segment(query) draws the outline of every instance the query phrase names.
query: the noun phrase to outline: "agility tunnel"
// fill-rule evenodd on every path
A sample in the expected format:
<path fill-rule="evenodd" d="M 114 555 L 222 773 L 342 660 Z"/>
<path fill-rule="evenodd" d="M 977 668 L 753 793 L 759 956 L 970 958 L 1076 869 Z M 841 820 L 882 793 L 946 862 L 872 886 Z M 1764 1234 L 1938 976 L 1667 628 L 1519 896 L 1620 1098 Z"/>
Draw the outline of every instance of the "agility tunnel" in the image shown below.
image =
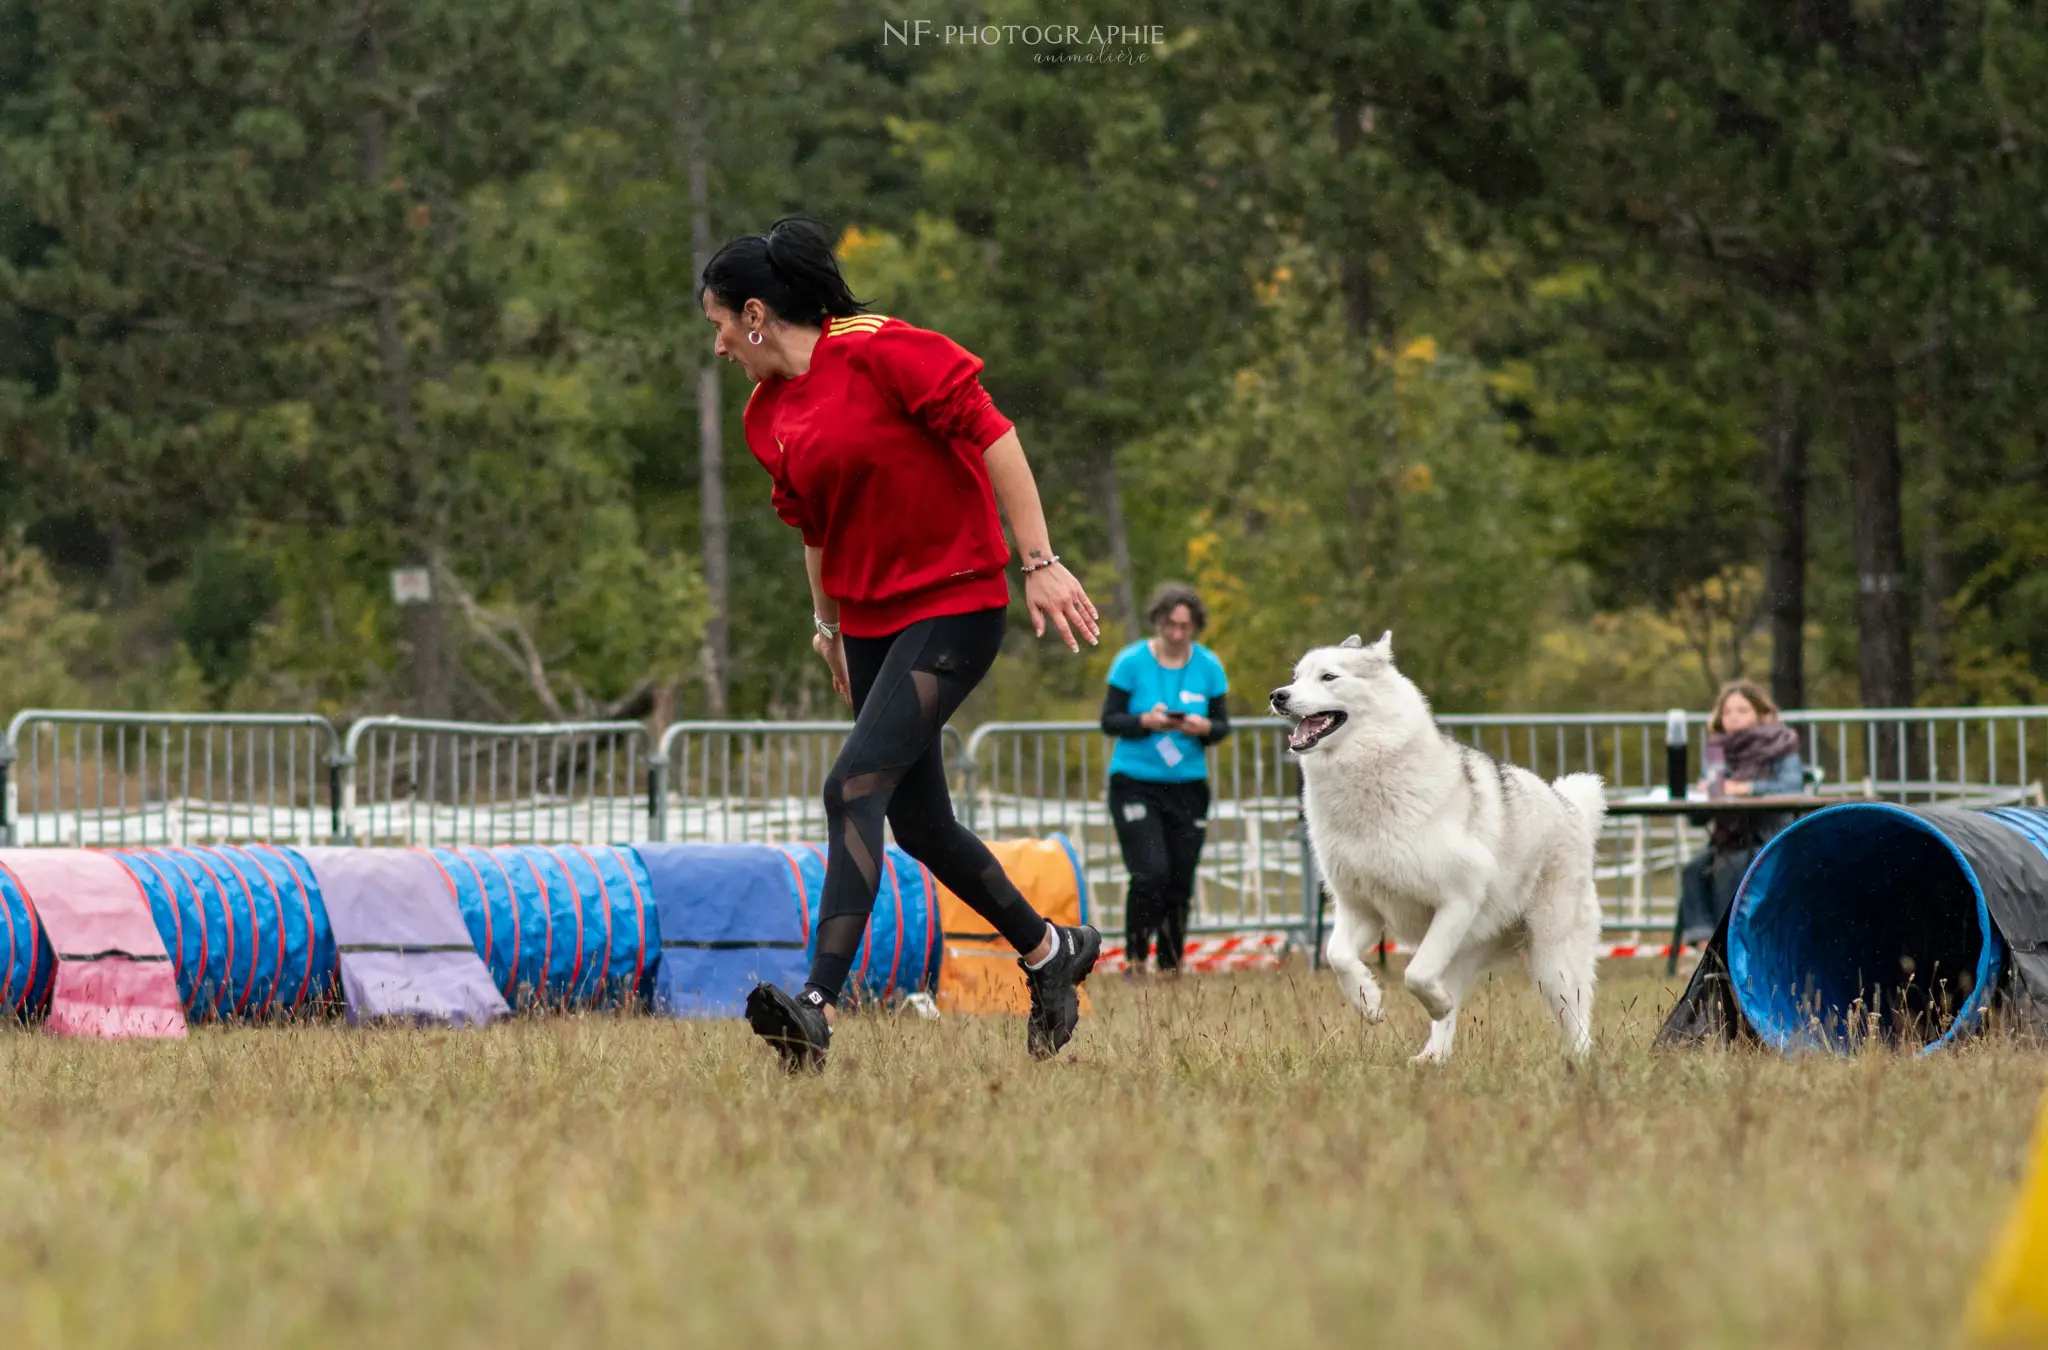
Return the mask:
<path fill-rule="evenodd" d="M 279 1019 L 328 1011 L 338 999 L 350 1023 L 389 1018 L 452 1025 L 484 1023 L 518 1008 L 644 1007 L 682 1017 L 736 1017 L 757 980 L 800 986 L 809 969 L 823 894 L 826 854 L 818 845 L 650 844 L 636 847 L 524 846 L 411 849 L 246 846 L 16 850 L 0 853 L 0 1003 L 22 1017 L 48 1016 L 50 1029 L 102 1035 L 182 1034 L 186 1023 Z M 886 1004 L 909 993 L 935 993 L 954 1012 L 1023 1012 L 1029 996 L 1010 947 L 909 855 L 892 844 L 885 852 L 880 889 L 848 986 L 852 999 Z M 998 859 L 1036 909 L 1064 925 L 1087 920 L 1086 880 L 1070 844 L 1057 837 L 993 844 Z"/>
<path fill-rule="evenodd" d="M 504 1000 L 513 1007 L 586 1008 L 644 1005 L 651 994 L 663 950 L 661 920 L 646 862 L 639 851 L 629 847 L 567 845 L 436 848 L 427 852 L 459 910 L 472 943 Z"/>
<path fill-rule="evenodd" d="M 108 855 L 124 868 L 141 891 L 173 965 L 184 1011 L 189 1020 L 260 1019 L 305 1014 L 319 1009 L 335 996 L 338 968 L 333 932 L 319 884 L 305 859 L 292 850 L 266 845 L 122 849 Z"/>
<path fill-rule="evenodd" d="M 1013 948 L 974 910 L 947 888 L 939 887 L 939 912 L 944 941 L 944 958 L 938 979 L 937 1004 L 943 1012 L 984 1014 L 1029 1012 L 1029 990 Z M 1089 899 L 1085 873 L 1068 837 L 1057 833 L 1047 838 L 994 841 L 987 844 L 1009 877 L 1038 912 L 1056 924 L 1073 925 L 1089 922 Z M 1082 988 L 1083 1011 L 1087 1010 L 1087 990 Z"/>
<path fill-rule="evenodd" d="M 48 958 L 51 971 L 44 1028 L 54 1034 L 111 1038 L 184 1036 L 186 1024 L 171 957 L 154 922 L 146 897 L 127 871 L 109 855 L 79 849 L 17 849 L 0 851 L 0 868 L 48 951 L 32 947 L 26 973 L 32 990 L 37 968 Z"/>
<path fill-rule="evenodd" d="M 808 975 L 823 890 L 825 850 L 813 845 L 642 844 L 636 847 L 650 880 L 661 932 L 661 959 L 650 999 L 655 1012 L 680 1017 L 733 1017 L 741 1014 L 748 991 L 761 980 L 797 989 Z M 935 884 L 922 865 L 894 845 L 888 846 L 871 921 L 854 965 L 848 992 L 854 999 L 883 1002 L 936 987 L 943 950 Z"/>
<path fill-rule="evenodd" d="M 483 1023 L 509 1014 L 509 1007 L 474 944 L 439 862 L 422 850 L 322 847 L 301 850 L 316 879 L 331 921 L 345 1013 L 350 1024 L 379 1019 L 460 1025 Z"/>
<path fill-rule="evenodd" d="M 0 969 L 0 1009 L 24 1020 L 46 1012 L 57 961 L 34 907 L 12 871 L 0 863 L 0 925 L 4 925 L 5 963 Z"/>
<path fill-rule="evenodd" d="M 885 1003 L 904 994 L 933 992 L 939 980 L 944 951 L 942 926 L 936 894 L 939 888 L 927 869 L 898 846 L 886 845 L 877 896 L 860 952 L 855 959 L 849 989 L 855 999 Z M 781 845 L 781 850 L 794 864 L 805 907 L 806 967 L 815 950 L 815 937 L 823 898 L 826 857 L 825 847 L 813 844 Z"/>
<path fill-rule="evenodd" d="M 1675 1045 L 1714 1038 L 1751 1038 L 1782 1052 L 1806 1049 L 1847 1050 L 1868 1037 L 1929 1053 L 1976 1033 L 1994 1009 L 2016 1027 L 2048 1034 L 2048 811 L 2014 809 L 1986 811 L 1850 802 L 1815 813 L 1782 830 L 1759 852 L 1658 1042 Z"/>
<path fill-rule="evenodd" d="M 741 1016 L 747 992 L 760 980 L 799 989 L 808 973 L 811 924 L 808 893 L 797 861 L 784 850 L 770 845 L 654 844 L 636 849 L 646 868 L 659 919 L 662 949 L 650 1001 L 654 1011 L 663 1015 L 698 1019 Z"/>

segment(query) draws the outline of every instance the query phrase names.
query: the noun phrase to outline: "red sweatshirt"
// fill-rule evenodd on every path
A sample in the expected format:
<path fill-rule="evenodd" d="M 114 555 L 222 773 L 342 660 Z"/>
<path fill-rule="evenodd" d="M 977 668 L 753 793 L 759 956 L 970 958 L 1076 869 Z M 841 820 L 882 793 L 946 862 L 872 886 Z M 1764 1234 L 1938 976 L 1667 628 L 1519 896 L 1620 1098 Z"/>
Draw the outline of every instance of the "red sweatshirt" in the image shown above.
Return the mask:
<path fill-rule="evenodd" d="M 857 637 L 888 636 L 920 620 L 1006 606 L 1009 596 L 1005 571 L 1009 555 L 983 453 L 1011 427 L 978 382 L 982 362 L 950 339 L 885 315 L 828 318 L 807 372 L 791 379 L 772 377 L 757 386 L 743 415 L 748 446 L 773 479 L 775 511 L 821 553 L 824 592 L 839 602 L 842 631 Z"/>

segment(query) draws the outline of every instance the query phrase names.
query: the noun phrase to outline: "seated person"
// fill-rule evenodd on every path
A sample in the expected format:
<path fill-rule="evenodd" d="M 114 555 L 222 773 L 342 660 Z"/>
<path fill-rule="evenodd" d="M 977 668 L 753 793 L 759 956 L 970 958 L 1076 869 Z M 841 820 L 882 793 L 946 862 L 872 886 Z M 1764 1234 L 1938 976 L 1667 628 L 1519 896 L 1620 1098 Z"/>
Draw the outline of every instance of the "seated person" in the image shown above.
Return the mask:
<path fill-rule="evenodd" d="M 1803 769 L 1797 733 L 1780 720 L 1779 709 L 1765 692 L 1752 681 L 1737 680 L 1721 688 L 1708 727 L 1709 763 L 1718 757 L 1725 765 L 1725 776 L 1717 785 L 1723 797 L 1795 795 L 1803 789 Z M 1709 938 L 1729 908 L 1745 871 L 1765 842 L 1790 822 L 1787 813 L 1723 813 L 1711 817 L 1708 847 L 1692 857 L 1682 870 L 1680 895 L 1681 941 L 1694 944 Z"/>

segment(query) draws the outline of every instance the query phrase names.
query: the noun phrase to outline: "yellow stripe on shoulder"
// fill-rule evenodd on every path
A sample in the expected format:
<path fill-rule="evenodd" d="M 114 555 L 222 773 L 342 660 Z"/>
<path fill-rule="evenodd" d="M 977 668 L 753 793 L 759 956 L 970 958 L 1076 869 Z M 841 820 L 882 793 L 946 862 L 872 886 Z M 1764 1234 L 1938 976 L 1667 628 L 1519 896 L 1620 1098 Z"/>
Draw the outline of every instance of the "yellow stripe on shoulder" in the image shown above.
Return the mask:
<path fill-rule="evenodd" d="M 884 315 L 864 314 L 855 316 L 835 317 L 830 320 L 829 335 L 840 335 L 854 333 L 872 333 L 888 321 L 889 316 Z"/>

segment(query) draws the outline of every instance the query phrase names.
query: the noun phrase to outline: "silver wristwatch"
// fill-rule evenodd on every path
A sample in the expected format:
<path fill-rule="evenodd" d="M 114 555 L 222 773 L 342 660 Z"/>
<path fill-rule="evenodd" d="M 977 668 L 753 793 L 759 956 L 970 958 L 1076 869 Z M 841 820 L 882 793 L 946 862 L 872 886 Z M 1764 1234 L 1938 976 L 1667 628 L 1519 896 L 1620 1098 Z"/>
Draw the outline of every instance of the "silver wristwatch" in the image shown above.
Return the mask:
<path fill-rule="evenodd" d="M 814 625 L 818 634 L 828 640 L 837 640 L 840 635 L 840 624 L 830 623 L 814 614 Z"/>

